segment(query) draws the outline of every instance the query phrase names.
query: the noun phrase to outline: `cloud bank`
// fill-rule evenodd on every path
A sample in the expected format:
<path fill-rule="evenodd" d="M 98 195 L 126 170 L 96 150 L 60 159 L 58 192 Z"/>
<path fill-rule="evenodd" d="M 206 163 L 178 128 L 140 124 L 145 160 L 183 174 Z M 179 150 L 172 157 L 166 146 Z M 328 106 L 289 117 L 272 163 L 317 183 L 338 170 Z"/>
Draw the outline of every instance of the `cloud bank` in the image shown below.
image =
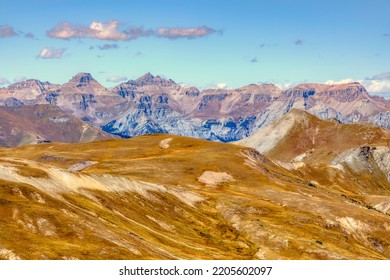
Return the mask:
<path fill-rule="evenodd" d="M 354 82 L 358 82 L 364 86 L 368 92 L 372 95 L 376 95 L 384 97 L 388 99 L 390 99 L 390 72 L 384 72 L 386 73 L 381 73 L 368 78 L 366 78 L 363 80 L 354 80 L 350 78 L 344 79 L 339 81 L 335 81 L 331 80 L 325 82 L 325 84 L 331 85 L 338 84 L 342 84 Z"/>
<path fill-rule="evenodd" d="M 129 27 L 121 30 L 119 21 L 113 20 L 105 23 L 94 21 L 88 26 L 79 25 L 75 25 L 68 22 L 64 22 L 57 25 L 47 32 L 48 37 L 67 40 L 87 38 L 100 40 L 123 41 L 134 40 L 139 38 L 152 36 L 160 38 L 177 39 L 183 38 L 186 39 L 193 39 L 207 36 L 217 32 L 221 34 L 221 32 L 207 26 L 202 26 L 190 28 L 181 27 L 169 28 L 161 27 L 154 30 L 150 29 L 144 29 L 144 27 Z"/>
<path fill-rule="evenodd" d="M 129 79 L 125 76 L 112 76 L 110 77 L 109 77 L 105 80 L 108 82 L 116 83 L 121 82 L 127 81 Z"/>
<path fill-rule="evenodd" d="M 13 81 L 15 83 L 22 82 L 27 80 L 27 77 L 23 76 L 17 76 L 19 77 L 15 77 Z"/>

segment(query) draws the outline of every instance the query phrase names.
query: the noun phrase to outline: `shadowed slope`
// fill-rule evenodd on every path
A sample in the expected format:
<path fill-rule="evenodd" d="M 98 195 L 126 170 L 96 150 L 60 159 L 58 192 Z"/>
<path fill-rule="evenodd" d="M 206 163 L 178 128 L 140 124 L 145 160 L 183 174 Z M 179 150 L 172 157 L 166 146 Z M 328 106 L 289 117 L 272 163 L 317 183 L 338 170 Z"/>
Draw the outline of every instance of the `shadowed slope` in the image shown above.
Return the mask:
<path fill-rule="evenodd" d="M 58 142 L 85 142 L 97 140 L 117 138 L 116 137 L 86 123 L 71 115 L 66 113 L 57 107 L 49 105 L 34 105 L 28 106 L 0 107 L 0 146 L 19 146 L 21 145 L 55 141 Z"/>

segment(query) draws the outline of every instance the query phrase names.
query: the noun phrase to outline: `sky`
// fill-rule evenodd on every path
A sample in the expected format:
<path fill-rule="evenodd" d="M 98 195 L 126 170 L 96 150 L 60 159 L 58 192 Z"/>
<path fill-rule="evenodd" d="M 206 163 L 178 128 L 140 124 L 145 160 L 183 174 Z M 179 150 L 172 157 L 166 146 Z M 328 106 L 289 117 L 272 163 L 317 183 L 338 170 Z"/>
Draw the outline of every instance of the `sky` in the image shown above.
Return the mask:
<path fill-rule="evenodd" d="M 361 82 L 371 94 L 390 97 L 390 0 L 329 0 L 325 1 L 291 0 L 192 1 L 182 0 L 150 1 L 112 0 L 108 1 L 40 0 L 0 0 L 0 87 L 19 81 L 32 78 L 55 83 L 63 83 L 79 72 L 87 72 L 106 87 L 112 87 L 123 81 L 137 78 L 147 72 L 171 79 L 178 83 L 203 88 L 210 87 L 235 88 L 252 83 L 273 83 L 283 88 L 306 82 L 327 83 L 331 84 L 353 81 Z"/>

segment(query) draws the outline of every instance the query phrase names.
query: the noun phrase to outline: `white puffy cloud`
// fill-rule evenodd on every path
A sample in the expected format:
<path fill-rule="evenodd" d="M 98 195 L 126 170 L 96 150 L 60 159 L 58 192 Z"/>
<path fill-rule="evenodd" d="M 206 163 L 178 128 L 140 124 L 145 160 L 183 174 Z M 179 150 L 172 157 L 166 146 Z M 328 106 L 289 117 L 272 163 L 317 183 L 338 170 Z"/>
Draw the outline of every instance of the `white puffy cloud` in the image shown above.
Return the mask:
<path fill-rule="evenodd" d="M 121 82 L 127 81 L 129 79 L 125 76 L 112 76 L 110 77 L 109 77 L 105 80 L 108 82 L 116 83 Z"/>
<path fill-rule="evenodd" d="M 329 80 L 325 82 L 325 84 L 330 85 L 346 84 L 349 83 L 356 82 L 356 80 L 350 79 L 352 78 L 346 78 L 348 79 L 344 79 L 339 81 Z M 360 81 L 358 81 L 358 82 L 362 82 Z"/>
<path fill-rule="evenodd" d="M 227 88 L 227 84 L 225 83 L 218 83 L 217 86 L 217 88 L 222 89 L 223 89 Z"/>
<path fill-rule="evenodd" d="M 15 83 L 22 82 L 27 80 L 27 78 L 23 76 L 19 76 L 15 78 L 14 78 L 13 82 Z"/>
<path fill-rule="evenodd" d="M 282 90 L 286 90 L 295 86 L 297 84 L 289 83 L 275 83 L 276 84 L 274 85 Z"/>
<path fill-rule="evenodd" d="M 113 20 L 105 23 L 94 21 L 88 26 L 77 25 L 73 25 L 68 22 L 64 22 L 59 24 L 47 32 L 47 34 L 49 37 L 61 39 L 86 38 L 91 38 L 103 40 L 115 40 L 119 41 L 127 39 L 127 35 L 123 32 L 118 30 L 119 25 L 118 21 Z"/>
<path fill-rule="evenodd" d="M 62 57 L 66 49 L 62 48 L 58 49 L 52 48 L 48 48 L 46 47 L 41 50 L 38 56 L 39 58 L 46 59 L 58 59 Z"/>
<path fill-rule="evenodd" d="M 386 80 L 372 80 L 368 81 L 364 81 L 363 83 L 366 88 L 368 92 L 373 93 L 380 93 L 381 95 L 385 93 L 390 97 L 390 81 Z"/>
<path fill-rule="evenodd" d="M 389 73 L 384 73 L 373 76 L 372 78 L 367 78 L 364 80 L 354 80 L 349 78 L 338 81 L 329 80 L 325 82 L 325 84 L 332 85 L 349 83 L 354 82 L 358 82 L 364 86 L 369 94 L 371 95 L 375 95 L 382 96 L 386 98 L 390 98 L 390 82 L 387 78 Z"/>
<path fill-rule="evenodd" d="M 105 40 L 125 40 L 127 37 L 125 33 L 118 31 L 119 22 L 117 21 L 111 21 L 105 24 L 105 23 L 98 22 L 94 21 L 95 22 L 92 22 L 87 30 L 90 34 L 91 37 L 94 38 Z"/>

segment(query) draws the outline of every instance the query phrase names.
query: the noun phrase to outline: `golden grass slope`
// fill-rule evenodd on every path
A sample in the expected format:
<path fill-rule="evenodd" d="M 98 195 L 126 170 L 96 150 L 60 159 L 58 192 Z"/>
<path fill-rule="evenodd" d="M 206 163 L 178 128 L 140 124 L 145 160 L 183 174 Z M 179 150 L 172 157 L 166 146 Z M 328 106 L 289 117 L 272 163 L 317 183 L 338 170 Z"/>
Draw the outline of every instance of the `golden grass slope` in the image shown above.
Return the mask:
<path fill-rule="evenodd" d="M 353 184 L 346 183 L 339 188 L 313 181 L 295 170 L 290 171 L 281 167 L 252 149 L 239 146 L 170 135 L 148 135 L 126 140 L 122 139 L 85 143 L 69 144 L 51 143 L 0 150 L 0 258 L 43 259 L 388 259 L 390 255 L 390 216 L 373 208 L 380 200 L 389 196 L 389 188 L 372 188 L 370 200 L 362 202 L 355 199 L 359 192 L 353 192 Z M 334 169 L 335 177 L 343 175 L 341 170 Z"/>

